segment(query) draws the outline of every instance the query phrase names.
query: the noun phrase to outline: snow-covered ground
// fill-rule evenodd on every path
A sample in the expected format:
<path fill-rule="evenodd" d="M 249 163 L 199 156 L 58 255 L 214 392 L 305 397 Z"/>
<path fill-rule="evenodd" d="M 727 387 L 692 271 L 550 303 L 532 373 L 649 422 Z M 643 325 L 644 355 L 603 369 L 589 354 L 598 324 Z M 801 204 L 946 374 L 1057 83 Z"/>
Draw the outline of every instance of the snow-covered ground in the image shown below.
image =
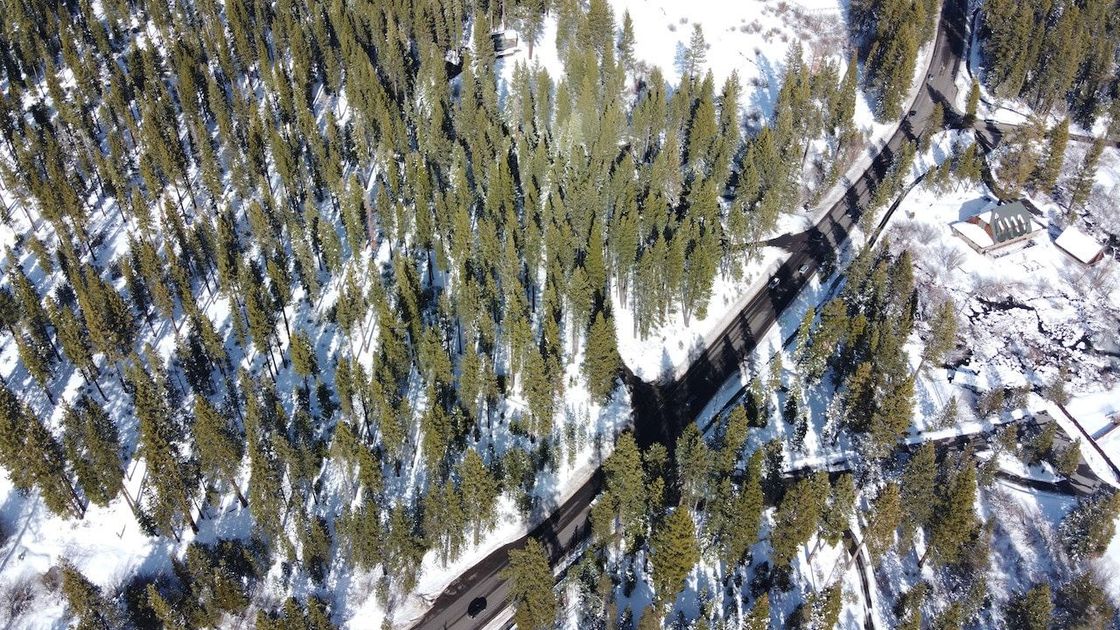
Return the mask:
<path fill-rule="evenodd" d="M 1081 428 L 1096 436 L 1112 426 L 1108 418 L 1120 410 L 1120 385 L 1117 378 L 1117 358 L 1107 349 L 1120 325 L 1120 296 L 1117 264 L 1109 258 L 1091 273 L 1052 244 L 1058 229 L 1041 232 L 1030 244 L 992 258 L 977 253 L 951 232 L 948 224 L 990 208 L 997 201 L 986 187 L 959 185 L 953 189 L 935 191 L 918 184 L 904 199 L 883 232 L 896 250 L 909 249 L 914 259 L 921 311 L 925 314 L 948 298 L 955 303 L 960 323 L 958 358 L 950 368 L 925 365 L 918 374 L 911 441 L 993 430 L 997 423 L 1047 409 L 1063 431 L 1077 439 Z M 981 499 L 985 514 L 1012 505 L 1019 520 L 1003 524 L 996 533 L 994 593 L 1003 601 L 1046 575 L 1054 575 L 1056 558 L 1046 543 L 1073 504 L 1072 499 L 1000 483 Z M 774 352 L 795 331 L 806 308 L 822 304 L 837 277 L 810 285 L 747 359 L 742 373 L 725 384 L 696 421 L 704 428 L 740 394 L 753 374 L 763 374 Z M 750 432 L 748 451 L 775 437 L 784 438 L 786 470 L 842 460 L 852 451 L 842 438 L 836 445 L 823 439 L 830 393 L 811 391 L 805 402 L 812 419 L 801 452 L 788 447 L 793 430 L 775 412 L 766 428 Z M 1078 424 L 1069 421 L 1055 406 L 1037 393 L 1027 396 L 1025 407 L 997 417 L 979 418 L 971 405 L 978 394 L 999 387 L 1047 386 L 1058 376 L 1060 361 L 1071 368 L 1066 388 L 1073 396 L 1068 408 Z M 919 157 L 905 180 L 909 182 L 972 142 L 967 133 L 949 132 L 934 136 L 930 150 Z M 857 571 L 851 569 L 842 577 L 848 597 L 842 617 L 846 627 L 860 627 L 864 619 Z M 1047 481 L 1058 479 L 1048 465 L 1034 467 L 1004 455 L 1000 467 L 1016 475 Z M 1088 444 L 1082 444 L 1082 455 L 1094 472 L 1108 483 L 1120 485 L 1108 464 Z M 1120 458 L 1119 427 L 1100 442 L 1113 462 Z M 1120 571 L 1120 536 L 1100 563 Z M 957 422 L 943 427 L 940 415 L 953 397 L 958 401 Z M 908 346 L 911 368 L 918 370 L 922 344 L 917 333 Z M 1035 199 L 1050 221 L 1062 213 L 1047 199 Z M 797 379 L 789 352 L 783 353 L 784 382 Z M 1098 175 L 1098 185 L 1112 181 L 1107 152 Z M 876 606 L 874 613 L 880 626 L 889 620 Z M 776 394 L 771 408 L 780 408 L 780 395 Z M 1014 307 L 997 306 L 1010 297 Z M 864 238 L 857 232 L 853 240 L 859 244 Z"/>
<path fill-rule="evenodd" d="M 691 2 L 678 2 L 671 0 L 609 0 L 620 25 L 623 13 L 628 11 L 634 23 L 636 58 L 652 67 L 659 67 L 671 85 L 677 85 L 684 70 L 684 59 L 695 25 L 700 25 L 708 45 L 705 66 L 711 70 L 717 87 L 733 72 L 737 72 L 743 89 L 741 104 L 748 117 L 769 118 L 772 114 L 784 71 L 785 59 L 791 47 L 800 42 L 807 59 L 823 55 L 846 60 L 848 47 L 848 33 L 843 4 L 840 0 L 791 0 L 776 3 L 763 0 L 744 0 L 732 3 L 721 0 L 695 0 Z"/>
<path fill-rule="evenodd" d="M 672 312 L 665 324 L 653 328 L 647 337 L 642 338 L 636 328 L 634 312 L 630 305 L 619 300 L 616 293 L 611 294 L 619 352 L 627 366 L 640 378 L 651 381 L 661 378 L 673 378 L 688 367 L 692 357 L 703 350 L 730 322 L 755 293 L 765 285 L 771 275 L 789 255 L 786 251 L 766 246 L 761 251 L 759 257 L 748 265 L 740 278 L 736 279 L 731 274 L 721 274 L 715 279 L 705 318 L 693 317 L 687 323 L 680 312 Z"/>
<path fill-rule="evenodd" d="M 440 562 L 434 549 L 425 556 L 417 586 L 391 618 L 395 627 L 407 627 L 420 618 L 439 594 L 456 578 L 494 550 L 526 534 L 530 528 L 548 516 L 549 512 L 566 501 L 594 472 L 605 458 L 613 451 L 614 437 L 628 425 L 630 413 L 629 393 L 620 386 L 610 402 L 603 406 L 591 404 L 585 388 L 580 388 L 573 394 L 568 392 L 564 408 L 558 420 L 565 427 L 570 423 L 576 436 L 576 447 L 572 452 L 563 454 L 558 470 L 542 472 L 534 491 L 536 504 L 542 507 L 526 519 L 508 494 L 502 496 L 497 509 L 497 525 L 476 545 L 470 545 L 452 562 L 445 564 Z M 367 597 L 350 618 L 350 627 L 363 628 L 380 609 L 375 597 Z"/>
<path fill-rule="evenodd" d="M 1113 388 L 1077 395 L 1065 406 L 1068 412 L 1095 441 L 1114 465 L 1120 467 L 1120 385 Z"/>
<path fill-rule="evenodd" d="M 671 85 L 680 81 L 683 55 L 695 24 L 700 24 L 708 44 L 707 65 L 718 85 L 735 71 L 745 87 L 740 104 L 749 126 L 772 116 L 789 47 L 800 41 L 806 59 L 837 62 L 841 75 L 849 60 L 844 6 L 833 0 L 804 0 L 774 4 L 760 0 L 750 0 L 733 4 L 711 0 L 683 4 L 656 0 L 611 0 L 617 17 L 628 9 L 634 21 L 636 37 L 635 55 L 652 66 L 660 66 Z M 670 378 L 687 367 L 690 357 L 721 330 L 788 253 L 767 247 L 738 280 L 724 274 L 716 279 L 707 316 L 686 321 L 681 313 L 674 313 L 644 339 L 638 335 L 628 306 L 614 300 L 620 353 L 629 368 L 642 379 Z M 783 214 L 770 237 L 806 230 L 821 218 L 866 168 L 897 127 L 899 121 L 877 122 L 862 91 L 856 100 L 855 125 L 864 135 L 866 145 L 831 188 L 820 193 L 817 203 L 806 212 L 798 208 Z M 916 97 L 926 73 L 934 46 L 932 40 L 921 51 L 905 104 Z"/>

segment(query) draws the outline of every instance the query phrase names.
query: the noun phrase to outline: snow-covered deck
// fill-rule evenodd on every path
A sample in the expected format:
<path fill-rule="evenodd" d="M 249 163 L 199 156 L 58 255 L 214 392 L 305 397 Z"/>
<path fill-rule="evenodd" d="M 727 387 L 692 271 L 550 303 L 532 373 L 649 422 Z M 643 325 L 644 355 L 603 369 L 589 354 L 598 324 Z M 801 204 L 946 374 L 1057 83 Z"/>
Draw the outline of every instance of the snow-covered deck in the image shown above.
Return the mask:
<path fill-rule="evenodd" d="M 959 221 L 951 224 L 952 229 L 975 249 L 982 251 L 996 245 L 989 234 L 979 225 L 966 221 Z"/>

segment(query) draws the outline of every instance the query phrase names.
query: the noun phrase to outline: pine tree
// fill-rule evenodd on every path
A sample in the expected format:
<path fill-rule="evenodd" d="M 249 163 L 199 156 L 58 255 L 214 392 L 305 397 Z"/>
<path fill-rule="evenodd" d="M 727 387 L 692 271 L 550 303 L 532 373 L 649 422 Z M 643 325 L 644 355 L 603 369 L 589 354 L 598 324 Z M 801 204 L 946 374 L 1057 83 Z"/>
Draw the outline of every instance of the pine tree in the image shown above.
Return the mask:
<path fill-rule="evenodd" d="M 1081 449 L 1081 441 L 1079 437 L 1072 443 L 1058 454 L 1055 461 L 1055 467 L 1058 473 L 1068 478 L 1072 477 L 1076 472 L 1082 460 Z"/>
<path fill-rule="evenodd" d="M 943 497 L 933 518 L 930 535 L 930 552 L 934 553 L 938 559 L 947 564 L 954 564 L 960 559 L 960 555 L 967 542 L 978 533 L 979 525 L 974 506 L 977 491 L 976 472 L 975 464 L 969 459 L 951 477 Z"/>
<path fill-rule="evenodd" d="M 689 170 L 697 177 L 704 177 L 713 173 L 713 150 L 718 138 L 718 132 L 715 103 L 713 79 L 710 70 L 700 84 L 698 100 L 688 124 L 686 144 L 686 153 Z M 703 202 L 695 204 L 701 207 L 696 210 L 702 210 Z"/>
<path fill-rule="evenodd" d="M 688 423 L 678 441 L 676 453 L 676 475 L 682 504 L 693 508 L 700 499 L 708 495 L 708 485 L 712 462 L 712 458 L 707 444 L 696 423 Z"/>
<path fill-rule="evenodd" d="M 196 396 L 194 404 L 194 422 L 191 426 L 201 474 L 212 481 L 222 480 L 231 484 L 243 507 L 247 503 L 236 481 L 244 453 L 243 443 L 228 419 L 203 396 Z"/>
<path fill-rule="evenodd" d="M 895 533 L 902 519 L 902 501 L 899 485 L 895 483 L 889 483 L 883 488 L 873 504 L 873 510 L 864 535 L 868 551 L 873 559 L 877 561 L 888 551 L 893 547 L 895 540 Z"/>
<path fill-rule="evenodd" d="M 793 627 L 805 630 L 830 629 L 836 627 L 842 607 L 842 589 L 838 584 L 821 591 L 808 593 L 803 602 L 795 611 L 791 619 Z"/>
<path fill-rule="evenodd" d="M 584 358 L 583 371 L 588 384 L 588 388 L 593 398 L 598 401 L 607 401 L 615 388 L 615 383 L 621 364 L 617 348 L 613 321 L 606 312 L 601 312 L 594 317 L 587 334 L 587 345 Z"/>
<path fill-rule="evenodd" d="M 718 136 L 714 147 L 712 168 L 711 172 L 721 186 L 726 181 L 729 175 L 733 159 L 738 152 L 742 143 L 741 132 L 741 123 L 739 117 L 739 101 L 741 89 L 737 71 L 733 72 L 724 82 L 719 99 L 719 113 Z"/>
<path fill-rule="evenodd" d="M 340 549 L 348 549 L 350 559 L 355 567 L 362 570 L 369 570 L 382 561 L 382 543 L 383 535 L 380 522 L 380 512 L 374 501 L 367 497 L 360 505 L 352 509 L 344 508 L 343 514 L 336 522 L 336 536 Z"/>
<path fill-rule="evenodd" d="M 105 397 L 96 378 L 98 373 L 93 357 L 93 349 L 83 323 L 79 321 L 77 315 L 69 308 L 52 301 L 51 306 L 51 320 L 55 326 L 63 351 L 73 364 L 82 372 L 88 383 L 95 385 L 104 399 Z"/>
<path fill-rule="evenodd" d="M 772 391 L 779 391 L 782 387 L 783 360 L 780 351 L 772 357 L 769 363 L 769 373 L 768 388 Z"/>
<path fill-rule="evenodd" d="M 303 379 L 306 387 L 306 382 L 309 377 L 318 374 L 318 367 L 314 349 L 309 338 L 301 332 L 297 331 L 291 336 L 290 353 L 293 369 L 297 375 Z"/>
<path fill-rule="evenodd" d="M 1050 131 L 1049 145 L 1046 157 L 1035 174 L 1035 183 L 1039 189 L 1048 192 L 1053 190 L 1061 173 L 1069 137 L 1069 121 L 1066 117 Z"/>
<path fill-rule="evenodd" d="M 1009 622 L 1012 627 L 1021 628 L 1025 630 L 1046 630 L 1051 627 L 1054 607 L 1049 582 L 1040 582 L 1010 602 L 1008 613 Z"/>
<path fill-rule="evenodd" d="M 194 472 L 189 461 L 182 456 L 177 445 L 179 438 L 177 426 L 173 421 L 162 383 L 157 383 L 136 358 L 127 368 L 127 376 L 133 391 L 133 400 L 139 424 L 138 454 L 144 458 L 148 467 L 149 491 L 154 519 L 164 535 L 176 535 L 176 528 L 184 521 L 196 531 L 197 527 L 191 514 L 194 491 Z"/>
<path fill-rule="evenodd" d="M 581 26 L 586 35 L 582 44 L 589 50 L 595 50 L 600 56 L 604 55 L 613 42 L 614 28 L 613 17 L 610 6 L 606 0 L 590 0 L 585 21 Z"/>
<path fill-rule="evenodd" d="M 933 136 L 942 131 L 945 126 L 945 113 L 943 104 L 940 102 L 936 102 L 931 112 L 930 117 L 927 123 L 927 131 L 922 134 L 919 144 L 919 152 L 924 153 L 929 150 Z"/>
<path fill-rule="evenodd" d="M 623 13 L 621 33 L 618 45 L 618 60 L 626 71 L 632 74 L 635 70 L 635 36 L 633 27 L 633 23 L 628 10 Z"/>
<path fill-rule="evenodd" d="M 837 545 L 842 539 L 845 531 L 853 514 L 857 493 L 853 476 L 849 472 L 840 475 L 833 484 L 827 507 L 822 514 L 822 535 L 830 544 Z"/>
<path fill-rule="evenodd" d="M 65 466 L 64 448 L 49 430 L 27 410 L 24 414 L 27 423 L 22 433 L 25 440 L 20 466 L 25 470 L 28 477 L 38 490 L 47 508 L 57 515 L 67 518 L 84 516 L 84 506 L 77 494 Z"/>
<path fill-rule="evenodd" d="M 633 540 L 639 533 L 639 525 L 646 512 L 645 486 L 640 455 L 632 434 L 626 432 L 619 436 L 614 450 L 604 463 L 603 467 L 606 474 L 605 486 L 610 495 L 618 503 L 616 508 L 623 538 L 628 542 Z"/>
<path fill-rule="evenodd" d="M 901 496 L 906 516 L 907 526 L 912 530 L 918 527 L 924 527 L 929 524 L 936 506 L 937 463 L 934 447 L 928 443 L 924 443 L 916 450 L 906 466 L 902 479 Z"/>
<path fill-rule="evenodd" d="M 795 355 L 798 363 L 803 365 L 806 361 L 808 357 L 809 347 L 809 343 L 816 315 L 814 307 L 809 307 L 803 316 L 796 334 L 796 346 Z"/>
<path fill-rule="evenodd" d="M 770 607 L 768 593 L 763 592 L 759 597 L 754 604 L 744 622 L 743 626 L 744 630 L 768 630 L 771 626 L 771 620 Z"/>
<path fill-rule="evenodd" d="M 798 480 L 781 500 L 770 537 L 771 545 L 773 549 L 773 563 L 776 568 L 784 568 L 788 566 L 801 546 L 807 543 L 816 530 L 825 498 L 821 490 L 827 492 L 827 478 L 815 475 L 809 478 Z"/>
<path fill-rule="evenodd" d="M 823 375 L 827 368 L 829 359 L 839 354 L 838 350 L 846 334 L 848 326 L 848 320 L 847 307 L 842 299 L 832 299 L 821 309 L 820 322 L 816 331 L 812 336 L 808 354 L 804 361 L 808 379 L 815 382 Z"/>
<path fill-rule="evenodd" d="M 955 173 L 959 179 L 965 182 L 974 183 L 980 181 L 982 174 L 982 161 L 977 149 L 976 143 L 972 143 L 960 154 L 956 160 L 955 167 Z"/>
<path fill-rule="evenodd" d="M 1078 504 L 1063 520 L 1059 528 L 1059 535 L 1069 551 L 1071 560 L 1075 562 L 1082 562 L 1101 556 L 1108 547 L 1115 534 L 1115 521 L 1120 512 L 1120 492 L 1105 490 L 1095 495 L 1081 499 Z"/>
<path fill-rule="evenodd" d="M 305 529 L 305 535 L 303 539 L 301 552 L 303 564 L 307 567 L 308 572 L 315 583 L 322 585 L 327 573 L 332 545 L 332 539 L 325 521 L 322 517 L 311 517 L 310 526 Z"/>
<path fill-rule="evenodd" d="M 49 388 L 49 384 L 52 374 L 51 357 L 47 354 L 48 350 L 29 337 L 21 334 L 15 337 L 19 358 L 26 369 L 53 403 L 53 397 Z"/>
<path fill-rule="evenodd" d="M 509 598 L 513 603 L 515 610 L 513 619 L 516 626 L 528 630 L 542 630 L 553 627 L 558 611 L 558 602 L 553 590 L 554 579 L 544 548 L 536 539 L 530 538 L 524 548 L 510 550 L 507 568 L 503 569 L 503 575 L 509 582 Z"/>
<path fill-rule="evenodd" d="M 938 364 L 943 361 L 945 357 L 956 345 L 957 325 L 955 306 L 951 300 L 945 300 L 939 307 L 931 322 L 931 333 L 923 354 L 923 361 L 928 361 L 934 364 Z"/>
<path fill-rule="evenodd" d="M 878 112 L 881 118 L 886 120 L 897 119 L 901 113 L 902 97 L 907 93 L 917 59 L 919 40 L 915 24 L 907 20 L 898 25 L 892 24 L 887 20 L 880 20 L 879 35 L 869 55 L 869 62 L 872 68 L 872 83 L 877 88 L 879 105 Z"/>
<path fill-rule="evenodd" d="M 690 41 L 685 53 L 683 68 L 683 75 L 690 77 L 694 77 L 698 76 L 706 62 L 707 44 L 700 23 L 694 23 Z"/>
<path fill-rule="evenodd" d="M 853 55 L 848 61 L 844 76 L 841 84 L 835 93 L 834 100 L 830 108 L 830 126 L 838 136 L 842 136 L 844 132 L 852 127 L 853 123 L 858 91 L 858 58 Z"/>
<path fill-rule="evenodd" d="M 746 409 L 743 405 L 735 405 L 729 413 L 721 438 L 721 445 L 716 458 L 718 472 L 725 475 L 730 474 L 737 465 L 747 438 L 749 426 Z"/>
<path fill-rule="evenodd" d="M 61 563 L 62 590 L 71 613 L 77 620 L 76 627 L 82 630 L 96 630 L 113 628 L 118 620 L 114 619 L 109 604 L 105 599 L 99 587 L 88 580 L 78 569 L 68 562 Z"/>
<path fill-rule="evenodd" d="M 473 530 L 473 544 L 478 545 L 482 533 L 491 525 L 494 519 L 494 505 L 499 492 L 498 482 L 493 477 L 476 450 L 469 449 L 459 466 L 460 486 L 464 508 Z"/>
<path fill-rule="evenodd" d="M 1058 366 L 1058 371 L 1049 384 L 1046 385 L 1043 391 L 1043 396 L 1047 399 L 1062 405 L 1068 404 L 1070 396 L 1066 386 L 1070 379 L 1070 371 L 1067 363 L 1063 362 Z"/>
<path fill-rule="evenodd" d="M 1072 210 L 1076 208 L 1080 209 L 1088 200 L 1094 188 L 1097 165 L 1103 152 L 1104 142 L 1102 138 L 1096 138 L 1084 158 L 1080 168 L 1070 184 L 1070 199 L 1068 208 Z"/>
<path fill-rule="evenodd" d="M 101 506 L 107 506 L 119 493 L 123 486 L 124 471 L 120 455 L 120 443 L 116 426 L 105 411 L 90 398 L 83 396 L 74 406 L 66 409 L 63 417 L 64 433 L 63 442 L 67 457 L 76 475 L 79 487 L 90 501 Z"/>
<path fill-rule="evenodd" d="M 162 626 L 168 630 L 185 630 L 189 627 L 187 623 L 184 619 L 181 611 L 159 593 L 154 582 L 147 584 L 146 591 L 147 604 L 159 621 Z"/>
<path fill-rule="evenodd" d="M 751 458 L 751 465 L 747 467 L 749 473 L 738 493 L 727 505 L 728 513 L 726 532 L 723 538 L 721 556 L 725 563 L 732 566 L 743 560 L 748 555 L 749 548 L 757 542 L 760 520 L 764 506 L 764 499 L 761 483 L 761 473 L 762 461 L 760 456 Z"/>
<path fill-rule="evenodd" d="M 980 97 L 980 85 L 978 79 L 974 78 L 967 98 L 965 114 L 965 125 L 971 125 L 976 119 Z"/>
<path fill-rule="evenodd" d="M 8 472 L 15 488 L 26 492 L 33 488 L 34 482 L 24 462 L 24 446 L 26 442 L 25 432 L 29 422 L 26 409 L 5 383 L 0 383 L 0 462 Z"/>
<path fill-rule="evenodd" d="M 653 580 L 656 600 L 661 607 L 671 604 L 682 587 L 685 579 L 700 558 L 700 552 L 696 536 L 695 524 L 688 510 L 681 506 L 672 511 L 654 531 L 651 540 L 650 560 L 653 570 Z"/>
<path fill-rule="evenodd" d="M 876 407 L 871 418 L 870 431 L 874 447 L 878 453 L 884 454 L 889 452 L 911 425 L 913 416 L 914 396 L 914 378 L 909 376 L 902 378 L 901 382 L 889 390 Z"/>

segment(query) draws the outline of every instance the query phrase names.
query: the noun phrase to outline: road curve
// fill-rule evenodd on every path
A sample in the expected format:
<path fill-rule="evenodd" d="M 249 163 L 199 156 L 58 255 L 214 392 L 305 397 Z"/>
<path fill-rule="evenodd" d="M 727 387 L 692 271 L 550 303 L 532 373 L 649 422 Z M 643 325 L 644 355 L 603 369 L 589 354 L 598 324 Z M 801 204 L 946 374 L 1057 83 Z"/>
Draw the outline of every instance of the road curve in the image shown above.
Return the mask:
<path fill-rule="evenodd" d="M 936 102 L 950 110 L 957 94 L 954 79 L 965 50 L 967 29 L 966 0 L 944 0 L 929 72 L 932 76 L 924 83 L 909 113 L 866 170 L 817 224 L 800 234 L 784 237 L 780 245 L 792 253 L 789 259 L 772 275 L 779 283 L 762 287 L 677 380 L 665 383 L 646 383 L 624 368 L 624 380 L 631 393 L 635 438 L 642 447 L 661 442 L 671 450 L 682 428 L 695 417 L 714 394 L 739 369 L 739 365 L 819 268 L 834 264 L 836 252 L 844 242 L 877 184 L 882 180 L 903 143 L 917 139 L 924 130 Z M 554 563 L 587 536 L 590 505 L 604 482 L 600 469 L 566 501 L 526 535 L 497 549 L 451 582 L 414 627 L 425 630 L 481 628 L 496 618 L 506 605 L 507 587 L 501 573 L 510 550 L 524 546 L 529 535 L 542 541 Z M 470 603 L 480 597 L 486 598 L 486 608 L 472 618 L 469 614 Z"/>

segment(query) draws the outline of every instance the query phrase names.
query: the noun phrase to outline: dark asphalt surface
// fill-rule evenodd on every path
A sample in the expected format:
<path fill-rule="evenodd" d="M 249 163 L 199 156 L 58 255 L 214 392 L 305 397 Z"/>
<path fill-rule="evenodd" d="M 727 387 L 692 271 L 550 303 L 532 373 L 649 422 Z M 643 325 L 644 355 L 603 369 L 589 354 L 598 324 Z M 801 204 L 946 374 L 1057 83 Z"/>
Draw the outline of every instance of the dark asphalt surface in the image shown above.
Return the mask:
<path fill-rule="evenodd" d="M 972 126 L 981 144 L 985 149 L 990 150 L 998 146 L 1006 135 L 1023 126 L 1017 125 L 987 119 L 975 121 Z M 1069 141 L 1090 144 L 1096 141 L 1095 137 L 1081 134 L 1071 133 L 1069 137 Z M 1120 149 L 1120 140 L 1106 139 L 1105 146 L 1112 147 Z"/>
<path fill-rule="evenodd" d="M 683 427 L 694 419 L 719 388 L 739 369 L 739 365 L 819 268 L 831 265 L 874 188 L 885 175 L 903 142 L 914 140 L 923 132 L 935 103 L 940 102 L 950 111 L 957 92 L 953 79 L 967 46 L 966 0 L 945 0 L 929 71 L 933 76 L 923 84 L 912 110 L 860 178 L 814 227 L 799 234 L 782 236 L 767 243 L 787 249 L 792 255 L 773 275 L 779 279 L 777 287 L 764 286 L 678 379 L 667 383 L 646 383 L 626 369 L 624 379 L 631 392 L 635 438 L 642 447 L 658 442 L 672 449 Z M 434 601 L 430 609 L 414 627 L 426 630 L 481 628 L 497 617 L 506 604 L 507 586 L 501 574 L 511 549 L 523 547 L 528 537 L 523 537 L 496 550 L 454 580 Z M 543 542 L 554 563 L 587 535 L 590 504 L 603 484 L 600 470 L 557 510 L 539 509 L 551 515 L 528 533 Z M 486 597 L 487 607 L 473 619 L 467 612 L 471 602 L 479 597 Z"/>
<path fill-rule="evenodd" d="M 508 586 L 500 573 L 507 563 L 509 551 L 525 546 L 529 535 L 538 539 L 547 551 L 553 564 L 560 560 L 567 551 L 578 545 L 586 535 L 591 502 L 601 489 L 603 480 L 602 471 L 596 471 L 590 480 L 579 488 L 570 498 L 557 509 L 551 510 L 544 507 L 538 509 L 551 514 L 527 535 L 499 548 L 457 578 L 441 593 L 428 612 L 415 627 L 438 629 L 479 628 L 492 621 L 505 606 Z M 487 607 L 474 618 L 467 613 L 470 603 L 479 597 L 486 597 Z"/>
<path fill-rule="evenodd" d="M 967 18 L 963 0 L 945 0 L 936 45 L 930 64 L 931 79 L 924 84 L 912 108 L 914 114 L 907 117 L 861 177 L 851 185 L 844 195 L 814 227 L 798 234 L 779 236 L 766 244 L 790 250 L 791 256 L 773 275 L 780 280 L 776 288 L 766 286 L 747 303 L 736 317 L 693 362 L 681 377 L 670 383 L 648 384 L 627 373 L 635 409 L 635 436 L 642 446 L 657 442 L 672 445 L 685 424 L 692 421 L 716 392 L 739 368 L 740 362 L 777 320 L 777 316 L 795 299 L 810 277 L 823 266 L 827 268 L 834 263 L 837 251 L 858 219 L 875 186 L 882 180 L 903 143 L 917 138 L 924 129 L 935 104 L 939 102 L 949 111 L 958 91 L 953 80 L 967 45 Z"/>

